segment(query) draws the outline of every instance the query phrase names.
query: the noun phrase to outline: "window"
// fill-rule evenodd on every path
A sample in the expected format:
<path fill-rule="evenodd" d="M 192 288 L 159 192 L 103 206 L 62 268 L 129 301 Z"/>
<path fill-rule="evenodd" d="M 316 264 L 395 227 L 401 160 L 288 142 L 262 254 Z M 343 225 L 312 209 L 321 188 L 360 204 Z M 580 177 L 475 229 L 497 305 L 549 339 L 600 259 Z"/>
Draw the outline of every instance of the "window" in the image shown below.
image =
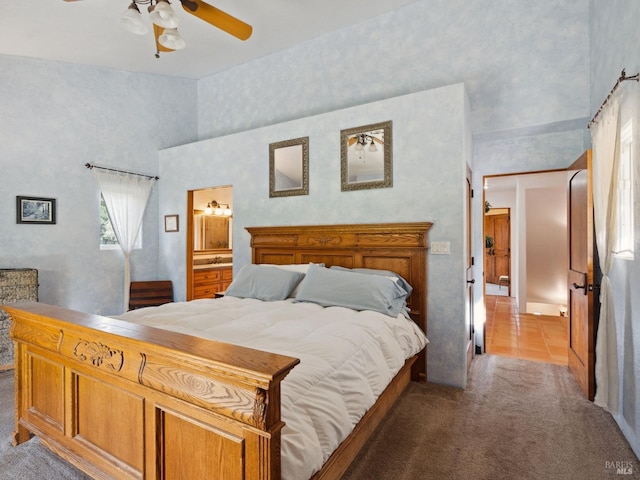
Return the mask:
<path fill-rule="evenodd" d="M 630 259 L 634 259 L 634 217 L 633 200 L 634 196 L 633 187 L 633 152 L 634 148 L 633 135 L 633 121 L 629 120 L 623 126 L 620 133 L 620 150 L 618 180 L 617 204 L 618 208 L 617 217 L 617 228 L 618 236 L 613 252 L 617 256 L 623 258 Z"/>
<path fill-rule="evenodd" d="M 119 249 L 119 243 L 110 220 L 104 199 L 101 194 L 100 201 L 100 249 L 104 250 Z M 142 228 L 139 233 L 134 246 L 134 249 L 142 249 Z"/>

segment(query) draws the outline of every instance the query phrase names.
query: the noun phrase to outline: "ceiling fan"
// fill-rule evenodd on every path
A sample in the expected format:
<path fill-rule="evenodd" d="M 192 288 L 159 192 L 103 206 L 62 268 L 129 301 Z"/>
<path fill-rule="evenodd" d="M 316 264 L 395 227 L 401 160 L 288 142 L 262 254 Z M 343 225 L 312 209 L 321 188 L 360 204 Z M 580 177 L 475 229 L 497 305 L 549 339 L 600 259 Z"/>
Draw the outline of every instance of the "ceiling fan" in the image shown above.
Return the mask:
<path fill-rule="evenodd" d="M 130 5 L 120 19 L 123 26 L 129 31 L 135 34 L 142 35 L 146 33 L 148 29 L 142 18 L 139 6 L 148 6 L 147 10 L 152 21 L 157 50 L 155 57 L 159 58 L 159 52 L 170 52 L 184 48 L 186 44 L 176 29 L 180 21 L 173 11 L 168 0 L 131 0 Z M 252 26 L 201 0 L 178 0 L 185 11 L 241 40 L 246 40 L 252 35 Z M 67 2 L 74 2 L 80 0 L 63 0 Z"/>
<path fill-rule="evenodd" d="M 369 144 L 369 151 L 377 151 L 376 143 L 383 145 L 385 140 L 374 135 L 379 134 L 377 135 L 383 134 L 383 131 L 376 132 L 376 131 L 369 132 L 356 134 L 348 139 L 348 146 L 356 145 L 355 150 L 362 151 L 367 144 Z"/>

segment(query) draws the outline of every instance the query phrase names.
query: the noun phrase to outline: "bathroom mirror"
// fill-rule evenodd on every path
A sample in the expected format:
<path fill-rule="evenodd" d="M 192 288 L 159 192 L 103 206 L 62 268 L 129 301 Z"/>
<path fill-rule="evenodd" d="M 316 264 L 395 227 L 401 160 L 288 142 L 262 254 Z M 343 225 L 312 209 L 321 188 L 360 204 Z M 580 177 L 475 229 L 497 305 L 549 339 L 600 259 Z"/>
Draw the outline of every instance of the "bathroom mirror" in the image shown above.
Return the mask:
<path fill-rule="evenodd" d="M 392 121 L 385 122 L 341 130 L 341 181 L 342 191 L 392 187 Z"/>
<path fill-rule="evenodd" d="M 270 197 L 276 197 L 300 195 L 308 195 L 309 191 L 308 159 L 308 153 L 309 137 L 293 139 L 269 144 L 269 164 L 270 176 L 269 180 L 270 192 Z"/>
<path fill-rule="evenodd" d="M 197 253 L 206 252 L 213 250 L 229 250 L 233 249 L 232 240 L 233 222 L 232 209 L 233 205 L 232 198 L 232 186 L 223 186 L 193 191 L 193 220 L 192 224 L 193 246 L 193 251 Z"/>
<path fill-rule="evenodd" d="M 229 218 L 202 214 L 200 215 L 195 215 L 194 230 L 194 250 L 207 250 L 230 249 L 230 239 Z"/>

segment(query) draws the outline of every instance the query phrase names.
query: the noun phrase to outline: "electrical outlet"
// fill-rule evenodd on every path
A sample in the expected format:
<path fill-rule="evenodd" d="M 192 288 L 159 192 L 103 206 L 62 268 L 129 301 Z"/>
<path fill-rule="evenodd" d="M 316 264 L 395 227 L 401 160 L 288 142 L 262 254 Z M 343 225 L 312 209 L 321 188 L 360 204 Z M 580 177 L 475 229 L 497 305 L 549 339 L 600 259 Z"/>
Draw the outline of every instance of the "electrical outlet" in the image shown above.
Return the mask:
<path fill-rule="evenodd" d="M 449 255 L 450 253 L 450 242 L 446 241 L 442 241 L 438 242 L 431 242 L 431 254 L 444 255 Z"/>

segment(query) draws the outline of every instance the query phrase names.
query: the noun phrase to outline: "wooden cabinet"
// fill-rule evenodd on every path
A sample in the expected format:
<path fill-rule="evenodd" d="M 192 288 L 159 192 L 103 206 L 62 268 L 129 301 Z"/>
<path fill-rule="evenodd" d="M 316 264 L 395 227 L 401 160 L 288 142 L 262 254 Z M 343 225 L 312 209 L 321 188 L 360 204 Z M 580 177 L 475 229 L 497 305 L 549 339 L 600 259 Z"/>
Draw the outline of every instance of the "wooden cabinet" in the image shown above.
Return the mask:
<path fill-rule="evenodd" d="M 226 290 L 232 280 L 232 267 L 222 267 L 218 268 L 196 269 L 193 275 L 193 299 L 206 298 L 214 298 L 215 294 Z"/>
<path fill-rule="evenodd" d="M 35 269 L 0 269 L 0 305 L 23 301 L 38 301 L 38 271 Z M 0 370 L 2 370 L 13 367 L 13 343 L 9 336 L 9 331 L 11 323 L 10 318 L 2 308 L 0 308 Z"/>

